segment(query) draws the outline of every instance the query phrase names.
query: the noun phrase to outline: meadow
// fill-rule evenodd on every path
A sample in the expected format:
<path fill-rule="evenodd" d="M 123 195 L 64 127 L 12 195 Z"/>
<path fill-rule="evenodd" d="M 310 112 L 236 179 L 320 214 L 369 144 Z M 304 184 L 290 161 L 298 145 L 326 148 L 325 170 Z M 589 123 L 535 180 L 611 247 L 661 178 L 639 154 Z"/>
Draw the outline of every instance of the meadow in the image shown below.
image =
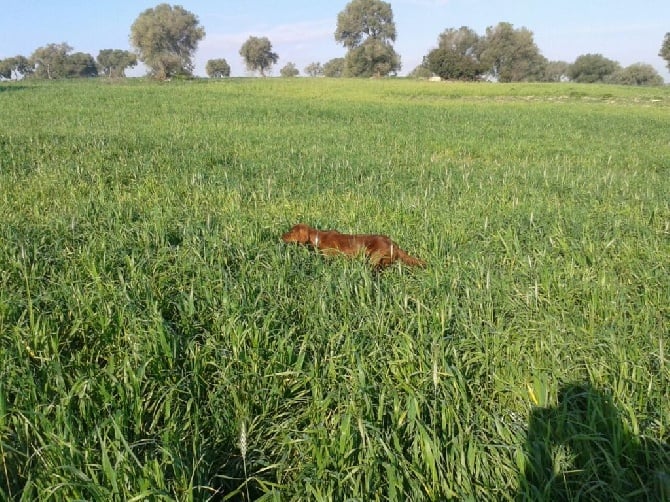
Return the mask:
<path fill-rule="evenodd" d="M 156 83 L 139 80 L 0 84 L 0 500 L 670 500 L 670 89 L 566 84 L 457 84 L 392 80 L 272 79 Z M 305 248 L 282 244 L 279 235 L 298 221 L 351 233 L 385 233 L 429 266 L 419 271 L 397 265 L 377 274 L 362 260 L 320 256 Z"/>

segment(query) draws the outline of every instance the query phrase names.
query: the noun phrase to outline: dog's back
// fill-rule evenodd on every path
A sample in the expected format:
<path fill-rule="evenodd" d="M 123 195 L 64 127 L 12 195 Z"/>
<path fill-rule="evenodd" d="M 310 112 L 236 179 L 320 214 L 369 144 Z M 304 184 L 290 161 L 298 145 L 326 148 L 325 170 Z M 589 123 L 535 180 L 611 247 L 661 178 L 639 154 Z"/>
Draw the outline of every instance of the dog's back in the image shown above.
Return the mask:
<path fill-rule="evenodd" d="M 309 244 L 316 249 L 320 250 L 327 254 L 336 254 L 340 253 L 350 256 L 355 256 L 362 253 L 366 255 L 371 264 L 376 267 L 383 268 L 399 260 L 408 265 L 421 267 L 425 266 L 425 262 L 408 254 L 398 246 L 388 236 L 375 234 L 343 234 L 335 230 L 321 231 L 315 229 L 304 224 L 298 224 L 281 237 L 286 242 L 295 242 L 303 244 Z"/>

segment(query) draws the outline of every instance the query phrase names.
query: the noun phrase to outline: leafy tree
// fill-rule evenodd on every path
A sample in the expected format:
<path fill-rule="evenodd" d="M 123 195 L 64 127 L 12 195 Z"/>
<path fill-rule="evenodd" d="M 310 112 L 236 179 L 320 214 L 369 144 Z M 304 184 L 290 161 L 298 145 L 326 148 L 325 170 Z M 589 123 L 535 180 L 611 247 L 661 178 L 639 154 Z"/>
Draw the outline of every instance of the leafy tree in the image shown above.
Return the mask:
<path fill-rule="evenodd" d="M 658 73 L 654 67 L 648 64 L 642 63 L 636 63 L 622 69 L 617 70 L 608 77 L 607 82 L 624 85 L 647 86 L 655 86 L 663 84 L 663 79 Z"/>
<path fill-rule="evenodd" d="M 299 75 L 299 71 L 296 66 L 293 62 L 288 62 L 285 66 L 280 69 L 280 75 L 283 77 L 295 77 Z"/>
<path fill-rule="evenodd" d="M 10 58 L 0 60 L 0 79 L 10 79 L 12 75 L 12 71 Z"/>
<path fill-rule="evenodd" d="M 545 68 L 545 72 L 543 80 L 549 82 L 560 82 L 565 80 L 569 78 L 568 75 L 570 64 L 566 62 L 562 61 L 551 61 L 547 63 Z"/>
<path fill-rule="evenodd" d="M 396 40 L 396 30 L 390 3 L 379 0 L 352 0 L 338 16 L 335 40 L 340 43 L 348 50 L 345 60 L 345 73 L 349 76 L 378 76 L 387 75 L 400 69 L 400 60 L 391 43 Z"/>
<path fill-rule="evenodd" d="M 272 51 L 272 45 L 270 41 L 267 37 L 259 37 L 251 36 L 242 46 L 239 53 L 244 59 L 246 66 L 249 71 L 259 71 L 262 77 L 266 76 L 266 71 L 270 69 L 272 65 L 276 64 L 279 58 L 278 54 Z"/>
<path fill-rule="evenodd" d="M 163 3 L 154 8 L 150 8 L 141 13 L 132 25 L 130 39 L 133 46 L 137 49 L 139 60 L 145 63 L 150 69 L 150 74 L 159 79 L 165 79 L 175 75 L 191 75 L 194 67 L 192 58 L 199 42 L 205 35 L 204 28 L 200 26 L 198 19 L 195 15 L 180 6 L 173 6 Z"/>
<path fill-rule="evenodd" d="M 30 61 L 34 66 L 34 76 L 38 78 L 55 79 L 77 77 L 92 77 L 97 76 L 97 67 L 93 58 L 90 54 L 79 52 L 70 55 L 72 47 L 65 43 L 57 44 L 52 43 L 40 48 L 36 49 L 31 56 Z"/>
<path fill-rule="evenodd" d="M 93 56 L 86 53 L 78 52 L 67 56 L 65 63 L 65 77 L 96 77 L 98 73 L 97 67 Z"/>
<path fill-rule="evenodd" d="M 137 55 L 128 51 L 117 49 L 106 49 L 100 50 L 96 59 L 102 75 L 113 78 L 125 77 L 125 72 L 126 68 L 131 68 L 137 66 Z"/>
<path fill-rule="evenodd" d="M 389 43 L 373 38 L 367 38 L 361 45 L 349 50 L 345 59 L 345 75 L 352 77 L 379 77 L 388 75 L 396 72 L 400 67 L 400 58 Z"/>
<path fill-rule="evenodd" d="M 345 58 L 333 58 L 325 63 L 323 66 L 323 74 L 325 77 L 336 78 L 344 76 Z"/>
<path fill-rule="evenodd" d="M 514 29 L 513 24 L 502 22 L 494 27 L 488 27 L 481 43 L 479 59 L 484 69 L 501 82 L 528 81 L 541 80 L 544 74 L 547 61 L 540 53 L 538 48 L 534 42 L 532 32 L 526 28 Z"/>
<path fill-rule="evenodd" d="M 226 59 L 212 59 L 207 61 L 206 67 L 206 71 L 207 75 L 211 78 L 219 78 L 230 77 L 231 72 L 231 68 Z"/>
<path fill-rule="evenodd" d="M 318 62 L 314 62 L 312 63 L 311 63 L 305 67 L 304 71 L 308 76 L 313 77 L 321 76 L 324 74 L 324 70 L 322 65 Z"/>
<path fill-rule="evenodd" d="M 475 80 L 483 73 L 478 58 L 478 51 L 480 44 L 480 38 L 475 31 L 463 25 L 460 29 L 451 28 L 446 30 L 439 36 L 437 48 L 432 50 L 426 58 L 425 63 L 432 72 L 444 79 Z"/>
<path fill-rule="evenodd" d="M 661 57 L 666 61 L 668 69 L 670 70 L 670 31 L 665 36 L 659 55 Z"/>
<path fill-rule="evenodd" d="M 66 43 L 57 44 L 53 43 L 37 48 L 29 58 L 35 68 L 34 74 L 35 78 L 55 79 L 66 77 L 66 59 L 73 48 Z"/>
<path fill-rule="evenodd" d="M 428 68 L 427 61 L 427 57 L 424 57 L 423 62 L 412 70 L 408 75 L 409 78 L 420 79 L 427 79 L 433 76 L 433 72 Z"/>
<path fill-rule="evenodd" d="M 600 54 L 586 54 L 578 57 L 573 64 L 569 66 L 568 75 L 572 81 L 583 83 L 590 83 L 603 82 L 616 71 L 620 69 L 619 63 L 609 59 Z"/>
<path fill-rule="evenodd" d="M 471 57 L 461 55 L 449 50 L 437 48 L 431 51 L 427 57 L 427 65 L 431 72 L 444 79 L 462 80 L 471 81 L 476 80 L 481 74 L 481 65 Z"/>
<path fill-rule="evenodd" d="M 466 26 L 463 26 L 458 29 L 450 28 L 441 33 L 438 39 L 438 48 L 445 49 L 463 56 L 468 56 L 477 59 L 478 46 L 480 43 L 480 36 L 472 29 Z"/>
<path fill-rule="evenodd" d="M 8 79 L 14 78 L 25 77 L 29 76 L 33 73 L 34 67 L 26 57 L 19 55 L 5 59 L 0 62 L 0 77 Z"/>

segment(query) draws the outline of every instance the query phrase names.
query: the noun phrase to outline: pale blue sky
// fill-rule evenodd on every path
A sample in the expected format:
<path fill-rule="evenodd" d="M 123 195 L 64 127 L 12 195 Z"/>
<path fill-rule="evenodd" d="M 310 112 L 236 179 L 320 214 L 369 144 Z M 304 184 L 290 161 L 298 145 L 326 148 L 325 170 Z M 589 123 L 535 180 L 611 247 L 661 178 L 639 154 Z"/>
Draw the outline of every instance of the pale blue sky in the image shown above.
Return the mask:
<path fill-rule="evenodd" d="M 437 42 L 438 35 L 446 28 L 468 26 L 483 35 L 486 28 L 502 21 L 530 29 L 541 52 L 549 59 L 571 62 L 580 54 L 599 53 L 626 66 L 636 62 L 650 63 L 670 83 L 670 76 L 665 63 L 658 55 L 665 33 L 670 32 L 670 0 L 565 0 L 555 1 L 533 0 L 391 0 L 398 36 L 394 47 L 402 59 L 402 74 L 411 71 Z M 233 77 L 247 74 L 239 54 L 239 48 L 250 35 L 268 36 L 280 58 L 273 74 L 288 62 L 294 62 L 301 72 L 306 65 L 315 61 L 323 62 L 344 55 L 344 48 L 336 43 L 333 36 L 337 15 L 347 4 L 348 0 L 238 0 L 187 0 L 168 3 L 181 5 L 197 15 L 206 32 L 206 37 L 199 45 L 195 58 L 197 75 L 203 75 L 206 60 L 225 57 L 231 65 Z M 128 40 L 131 24 L 143 10 L 158 5 L 161 1 L 33 0 L 0 0 L 2 19 L 0 31 L 0 59 L 19 54 L 29 56 L 37 47 L 52 43 L 68 42 L 77 51 L 88 52 L 95 57 L 100 49 L 131 49 Z"/>

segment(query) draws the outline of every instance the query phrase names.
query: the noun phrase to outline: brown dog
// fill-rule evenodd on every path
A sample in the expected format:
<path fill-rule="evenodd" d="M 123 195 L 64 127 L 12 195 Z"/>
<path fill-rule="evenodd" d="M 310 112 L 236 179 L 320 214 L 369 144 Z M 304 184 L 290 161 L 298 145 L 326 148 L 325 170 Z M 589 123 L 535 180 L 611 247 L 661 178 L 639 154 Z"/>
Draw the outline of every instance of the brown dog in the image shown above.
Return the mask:
<path fill-rule="evenodd" d="M 383 268 L 399 260 L 407 265 L 423 267 L 426 263 L 409 255 L 404 251 L 388 237 L 383 235 L 357 234 L 353 235 L 343 234 L 334 230 L 320 231 L 305 224 L 296 224 L 289 231 L 282 235 L 282 240 L 287 243 L 307 244 L 330 255 L 341 253 L 350 256 L 354 256 L 363 253 L 374 267 Z"/>

